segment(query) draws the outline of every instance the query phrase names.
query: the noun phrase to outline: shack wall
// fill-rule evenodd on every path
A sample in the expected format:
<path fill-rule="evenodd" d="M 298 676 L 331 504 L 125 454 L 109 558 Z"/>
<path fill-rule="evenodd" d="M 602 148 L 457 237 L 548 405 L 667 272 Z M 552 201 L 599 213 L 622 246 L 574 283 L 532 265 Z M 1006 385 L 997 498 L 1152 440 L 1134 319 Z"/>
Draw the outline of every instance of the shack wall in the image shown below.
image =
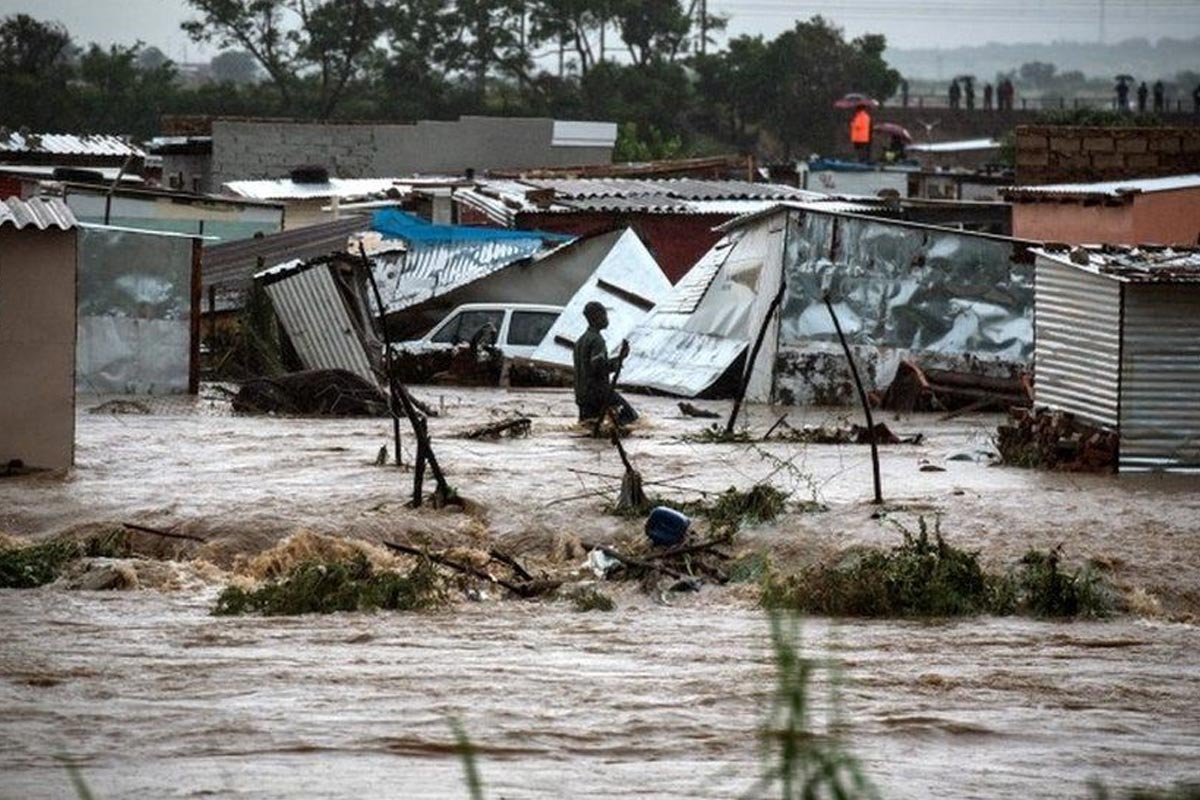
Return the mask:
<path fill-rule="evenodd" d="M 76 331 L 76 231 L 24 229 L 0 226 L 0 465 L 19 458 L 29 468 L 66 469 L 73 464 L 75 420 L 74 382 Z"/>
<path fill-rule="evenodd" d="M 829 291 L 840 322 L 868 383 L 882 390 L 891 382 L 901 359 L 912 358 L 927 366 L 1003 377 L 1027 368 L 1033 358 L 1033 259 L 1024 242 L 939 228 L 819 212 L 802 212 L 783 267 L 787 288 L 781 316 L 779 348 L 775 365 L 775 398 L 784 403 L 841 405 L 854 402 L 854 387 L 823 297 Z"/>
<path fill-rule="evenodd" d="M 1134 243 L 1137 235 L 1134 220 L 1134 209 L 1132 205 L 1109 206 L 1099 205 L 1085 206 L 1079 203 L 1039 202 L 1023 202 L 1012 205 L 1014 236 L 1027 239 L 1075 244 L 1122 243 Z"/>
<path fill-rule="evenodd" d="M 84 228 L 79 231 L 78 347 L 76 380 L 79 391 L 91 394 L 158 394 L 181 393 L 189 390 L 193 337 L 192 314 L 200 309 L 193 307 L 193 239 L 189 237 L 113 228 Z"/>
<path fill-rule="evenodd" d="M 1173 285 L 1132 283 L 1125 286 L 1124 352 L 1121 371 L 1120 442 L 1119 470 L 1124 474 L 1159 470 L 1200 474 L 1200 286 L 1192 284 Z"/>
<path fill-rule="evenodd" d="M 1039 256 L 1036 267 L 1035 333 L 1036 337 L 1035 373 L 1035 401 L 1037 405 L 1073 413 L 1091 422 L 1115 428 L 1119 421 L 1119 386 L 1121 366 L 1121 288 L 1117 281 Z"/>
<path fill-rule="evenodd" d="M 1195 245 L 1200 244 L 1200 187 L 1183 190 L 1147 193 L 1134 198 L 1134 238 L 1129 244 Z"/>

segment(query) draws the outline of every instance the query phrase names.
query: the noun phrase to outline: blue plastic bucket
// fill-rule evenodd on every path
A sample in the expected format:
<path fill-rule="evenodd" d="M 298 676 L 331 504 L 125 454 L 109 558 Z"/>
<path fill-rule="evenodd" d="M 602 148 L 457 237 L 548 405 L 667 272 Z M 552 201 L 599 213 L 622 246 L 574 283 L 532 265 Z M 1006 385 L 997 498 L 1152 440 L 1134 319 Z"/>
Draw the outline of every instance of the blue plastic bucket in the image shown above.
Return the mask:
<path fill-rule="evenodd" d="M 669 547 L 676 545 L 683 541 L 688 531 L 690 524 L 690 518 L 680 512 L 670 508 L 661 506 L 653 509 L 650 513 L 645 525 L 645 532 L 655 546 Z"/>

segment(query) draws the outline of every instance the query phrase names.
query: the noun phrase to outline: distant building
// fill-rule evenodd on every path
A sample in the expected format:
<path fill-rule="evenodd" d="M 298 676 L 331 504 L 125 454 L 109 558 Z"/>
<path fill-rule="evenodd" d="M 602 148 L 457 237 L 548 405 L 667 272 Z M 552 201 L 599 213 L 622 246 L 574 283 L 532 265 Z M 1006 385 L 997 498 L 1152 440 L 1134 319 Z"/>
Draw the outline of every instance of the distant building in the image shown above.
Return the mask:
<path fill-rule="evenodd" d="M 1022 238 L 1073 244 L 1125 244 L 1196 245 L 1200 240 L 1200 173 L 1170 177 L 1091 183 L 1075 183 L 1009 187 L 1001 193 L 1013 206 L 1013 234 Z"/>
<path fill-rule="evenodd" d="M 320 166 L 337 178 L 375 178 L 388 175 L 459 174 L 471 169 L 481 173 L 490 169 L 609 164 L 617 135 L 616 123 L 528 118 L 465 116 L 455 121 L 421 121 L 411 124 L 377 123 L 324 123 L 266 119 L 196 118 L 163 118 L 164 135 L 151 150 L 162 155 L 164 181 L 180 180 L 184 188 L 205 193 L 231 181 L 287 178 L 297 166 Z"/>

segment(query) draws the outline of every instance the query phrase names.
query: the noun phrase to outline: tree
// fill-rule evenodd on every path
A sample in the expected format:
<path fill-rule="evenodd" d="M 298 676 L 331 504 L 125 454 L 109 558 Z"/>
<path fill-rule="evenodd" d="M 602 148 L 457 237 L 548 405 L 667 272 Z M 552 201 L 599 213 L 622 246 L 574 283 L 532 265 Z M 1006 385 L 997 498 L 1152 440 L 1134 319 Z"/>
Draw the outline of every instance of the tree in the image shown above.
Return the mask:
<path fill-rule="evenodd" d="M 111 45 L 106 49 L 93 43 L 79 61 L 78 99 L 74 105 L 80 108 L 90 130 L 112 133 L 132 133 L 145 137 L 151 136 L 157 129 L 159 117 L 172 101 L 176 92 L 174 66 L 169 60 L 154 68 L 146 68 L 142 42 L 131 46 Z"/>
<path fill-rule="evenodd" d="M 253 83 L 257 81 L 262 74 L 258 62 L 251 53 L 245 50 L 226 50 L 211 59 L 209 66 L 209 71 L 213 79 L 218 82 L 239 85 Z"/>
<path fill-rule="evenodd" d="M 48 73 L 65 73 L 69 67 L 68 60 L 70 55 L 71 39 L 65 28 L 57 23 L 43 23 L 26 14 L 18 14 L 6 17 L 0 25 L 0 67 L 6 72 L 14 72 L 29 75 L 44 75 Z"/>
<path fill-rule="evenodd" d="M 265 71 L 278 92 L 284 110 L 295 111 L 307 86 L 315 87 L 317 116 L 325 120 L 333 114 L 348 84 L 372 58 L 375 43 L 382 31 L 379 0 L 187 0 L 201 17 L 184 22 L 182 27 L 194 41 L 244 49 L 252 55 Z"/>
<path fill-rule="evenodd" d="M 883 36 L 867 35 L 846 43 L 840 29 L 818 16 L 800 23 L 768 44 L 755 79 L 753 92 L 764 101 L 761 122 L 778 137 L 789 159 L 795 146 L 803 143 L 814 149 L 826 149 L 834 144 L 837 118 L 832 103 L 847 92 L 859 92 L 880 98 L 892 96 L 900 82 L 899 72 L 888 67 L 882 56 L 887 43 Z"/>
<path fill-rule="evenodd" d="M 151 71 L 158 69 L 170 63 L 170 60 L 162 50 L 156 47 L 151 46 L 143 49 L 138 53 L 137 60 L 137 65 L 139 69 Z"/>
<path fill-rule="evenodd" d="M 70 36 L 62 26 L 55 23 L 42 23 L 24 13 L 4 18 L 0 25 L 0 107 L 4 107 L 4 123 L 10 127 L 27 127 L 42 132 L 62 130 L 70 121 L 66 112 L 69 107 L 69 83 L 73 70 L 70 60 L 73 50 Z"/>
<path fill-rule="evenodd" d="M 1055 64 L 1039 61 L 1023 63 L 1017 72 L 1021 83 L 1037 88 L 1042 88 L 1050 84 L 1055 77 L 1056 69 Z"/>
<path fill-rule="evenodd" d="M 691 33 L 692 15 L 683 9 L 678 0 L 619 0 L 616 4 L 616 18 L 620 27 L 622 40 L 628 47 L 635 63 L 640 66 L 645 66 L 653 60 L 673 61 L 685 49 Z"/>

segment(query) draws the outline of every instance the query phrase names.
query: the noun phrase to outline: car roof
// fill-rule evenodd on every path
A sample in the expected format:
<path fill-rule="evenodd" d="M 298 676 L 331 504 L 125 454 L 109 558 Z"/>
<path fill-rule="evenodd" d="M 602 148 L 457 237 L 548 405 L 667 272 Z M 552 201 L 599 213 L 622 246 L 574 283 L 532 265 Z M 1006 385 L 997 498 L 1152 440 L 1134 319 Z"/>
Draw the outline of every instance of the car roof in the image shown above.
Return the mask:
<path fill-rule="evenodd" d="M 459 305 L 446 314 L 444 318 L 448 318 L 459 311 L 484 310 L 499 310 L 530 311 L 560 313 L 564 310 L 564 306 L 559 306 L 544 304 L 514 303 L 497 302 L 493 303 L 471 303 Z"/>

